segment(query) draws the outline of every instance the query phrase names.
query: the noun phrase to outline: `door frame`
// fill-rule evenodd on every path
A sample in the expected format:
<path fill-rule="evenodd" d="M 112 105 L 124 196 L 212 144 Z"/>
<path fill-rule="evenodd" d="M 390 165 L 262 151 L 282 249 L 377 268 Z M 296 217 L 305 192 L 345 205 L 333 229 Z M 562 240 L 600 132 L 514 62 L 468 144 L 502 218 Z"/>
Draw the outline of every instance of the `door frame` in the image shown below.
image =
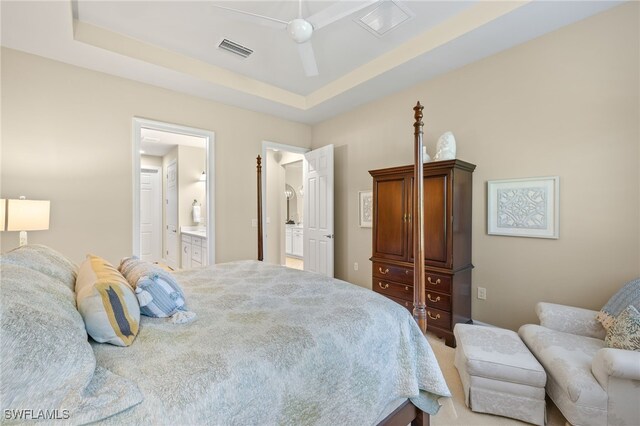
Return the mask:
<path fill-rule="evenodd" d="M 159 193 L 158 206 L 155 206 L 161 211 L 163 207 L 163 181 L 162 177 L 163 173 L 161 166 L 146 166 L 141 168 L 141 174 L 143 169 L 156 170 L 157 172 L 157 178 L 159 181 Z M 158 260 L 162 259 L 163 249 L 162 244 L 163 238 L 162 215 L 162 211 L 160 213 L 158 228 L 154 231 L 158 233 L 158 237 L 160 240 L 160 244 L 161 246 L 159 250 L 160 255 L 158 258 Z"/>
<path fill-rule="evenodd" d="M 262 221 L 263 225 L 262 229 L 263 233 L 263 258 L 267 258 L 268 243 L 266 243 L 267 239 L 267 211 L 268 197 L 266 197 L 266 180 L 268 171 L 266 159 L 267 149 L 276 149 L 281 151 L 304 154 L 312 150 L 311 149 L 302 147 L 284 144 L 263 140 L 262 143 L 262 153 L 261 151 L 263 173 L 261 175 L 261 190 L 264 197 L 262 208 Z"/>
<path fill-rule="evenodd" d="M 132 163 L 133 175 L 132 202 L 133 206 L 132 217 L 132 226 L 133 232 L 132 251 L 135 256 L 140 256 L 140 174 L 141 168 L 140 159 L 141 131 L 144 128 L 205 138 L 206 159 L 206 168 L 207 220 L 207 232 L 208 264 L 215 264 L 215 132 L 211 131 L 138 117 L 132 117 Z"/>

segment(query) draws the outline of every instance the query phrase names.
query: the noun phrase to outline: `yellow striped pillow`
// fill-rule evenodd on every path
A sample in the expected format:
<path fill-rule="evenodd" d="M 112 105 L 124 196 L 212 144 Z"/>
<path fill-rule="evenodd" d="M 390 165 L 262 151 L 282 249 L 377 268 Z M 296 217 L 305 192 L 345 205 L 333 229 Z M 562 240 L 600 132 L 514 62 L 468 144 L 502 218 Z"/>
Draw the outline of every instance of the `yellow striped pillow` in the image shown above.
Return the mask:
<path fill-rule="evenodd" d="M 96 342 L 104 342 L 119 346 L 128 346 L 132 344 L 139 330 L 140 310 L 135 294 L 121 273 L 104 259 L 93 255 L 88 255 L 80 267 L 75 285 L 77 307 L 84 320 L 87 332 Z"/>

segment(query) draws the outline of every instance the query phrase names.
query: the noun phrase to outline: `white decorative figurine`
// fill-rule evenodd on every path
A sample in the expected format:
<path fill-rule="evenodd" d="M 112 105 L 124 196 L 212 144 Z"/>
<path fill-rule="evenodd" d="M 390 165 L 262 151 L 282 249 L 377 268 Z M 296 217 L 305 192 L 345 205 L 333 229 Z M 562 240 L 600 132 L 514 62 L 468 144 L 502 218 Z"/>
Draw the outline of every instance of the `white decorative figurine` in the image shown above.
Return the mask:
<path fill-rule="evenodd" d="M 431 158 L 427 152 L 427 150 L 426 146 L 423 146 L 423 163 L 426 163 L 431 161 Z"/>
<path fill-rule="evenodd" d="M 434 161 L 439 161 L 455 159 L 456 155 L 456 143 L 455 138 L 452 132 L 448 131 L 441 135 L 437 143 L 437 151 L 434 158 Z"/>

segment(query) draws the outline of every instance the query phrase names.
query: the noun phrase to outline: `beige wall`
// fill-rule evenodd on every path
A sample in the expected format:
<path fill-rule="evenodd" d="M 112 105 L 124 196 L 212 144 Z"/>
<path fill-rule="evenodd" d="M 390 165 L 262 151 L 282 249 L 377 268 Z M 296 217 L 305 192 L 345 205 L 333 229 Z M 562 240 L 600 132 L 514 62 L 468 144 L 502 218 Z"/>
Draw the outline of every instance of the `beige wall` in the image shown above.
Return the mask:
<path fill-rule="evenodd" d="M 473 194 L 473 318 L 513 329 L 524 323 L 534 321 L 534 303 L 543 300 L 599 309 L 624 281 L 640 275 L 639 146 L 639 4 L 625 5 L 367 105 L 312 127 L 313 147 L 335 144 L 336 277 L 370 288 L 371 230 L 358 228 L 358 191 L 373 187 L 368 170 L 412 163 L 413 107 L 418 99 L 425 105 L 426 145 L 433 156 L 438 135 L 451 129 L 458 140 L 458 158 L 477 164 Z M 486 235 L 486 180 L 549 175 L 560 175 L 560 240 L 490 236 Z M 475 299 L 477 285 L 487 288 L 487 301 Z M 353 262 L 359 262 L 359 271 L 354 271 Z"/>
<path fill-rule="evenodd" d="M 291 163 L 284 165 L 285 173 L 285 184 L 289 184 L 295 191 L 295 198 L 290 201 L 290 219 L 295 221 L 297 223 L 303 219 L 303 198 L 300 198 L 299 189 L 302 184 L 302 168 L 301 163 L 296 162 L 297 164 L 291 166 Z M 284 217 L 286 218 L 286 200 L 285 205 Z"/>
<path fill-rule="evenodd" d="M 178 148 L 178 165 L 179 187 L 178 195 L 179 199 L 179 212 L 178 214 L 179 226 L 207 226 L 206 193 L 206 186 L 205 182 L 199 180 L 203 170 L 206 170 L 206 149 L 180 145 Z M 194 200 L 197 200 L 201 208 L 201 222 L 197 224 L 193 222 L 192 207 Z"/>
<path fill-rule="evenodd" d="M 136 116 L 215 131 L 216 237 L 217 262 L 257 257 L 257 229 L 251 226 L 251 219 L 256 217 L 255 157 L 260 153 L 262 140 L 307 147 L 311 144 L 309 126 L 123 79 L 3 48 L 1 52 L 2 122 L 1 195 L 6 198 L 24 195 L 32 199 L 51 199 L 51 230 L 28 233 L 30 242 L 50 245 L 78 263 L 88 251 L 99 254 L 114 262 L 132 251 L 132 118 Z M 18 233 L 2 233 L 2 251 L 17 246 Z"/>
<path fill-rule="evenodd" d="M 162 167 L 162 157 L 158 156 L 145 155 L 141 155 L 140 158 L 141 167 Z"/>
<path fill-rule="evenodd" d="M 285 182 L 284 184 L 285 175 L 284 170 L 280 163 L 282 156 L 282 152 L 275 152 L 270 149 L 266 151 L 266 158 L 264 171 L 266 171 L 266 193 L 264 194 L 263 203 L 267 210 L 266 214 L 268 222 L 262 225 L 265 226 L 267 237 L 265 243 L 266 254 L 265 261 L 277 264 L 284 264 L 284 242 L 283 238 L 284 228 L 284 217 L 286 214 L 286 205 L 282 211 L 283 205 L 282 201 Z"/>

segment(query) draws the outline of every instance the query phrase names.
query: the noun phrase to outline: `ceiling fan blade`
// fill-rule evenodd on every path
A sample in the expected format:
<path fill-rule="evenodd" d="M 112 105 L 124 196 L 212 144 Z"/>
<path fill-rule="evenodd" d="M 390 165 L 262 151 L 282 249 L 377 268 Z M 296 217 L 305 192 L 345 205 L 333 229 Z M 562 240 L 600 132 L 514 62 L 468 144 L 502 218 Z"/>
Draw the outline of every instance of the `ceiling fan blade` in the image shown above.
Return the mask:
<path fill-rule="evenodd" d="M 278 19 L 263 15 L 257 14 L 250 12 L 238 9 L 231 8 L 214 4 L 212 6 L 217 8 L 234 12 L 253 17 L 283 24 L 286 26 L 289 22 Z"/>
<path fill-rule="evenodd" d="M 314 30 L 318 30 L 371 5 L 381 0 L 363 0 L 359 1 L 343 0 L 337 2 L 313 15 L 305 19 L 313 25 Z"/>
<path fill-rule="evenodd" d="M 307 77 L 312 77 L 318 75 L 318 70 L 314 52 L 311 42 L 307 41 L 308 42 L 302 43 L 297 45 L 300 56 L 305 73 Z"/>

